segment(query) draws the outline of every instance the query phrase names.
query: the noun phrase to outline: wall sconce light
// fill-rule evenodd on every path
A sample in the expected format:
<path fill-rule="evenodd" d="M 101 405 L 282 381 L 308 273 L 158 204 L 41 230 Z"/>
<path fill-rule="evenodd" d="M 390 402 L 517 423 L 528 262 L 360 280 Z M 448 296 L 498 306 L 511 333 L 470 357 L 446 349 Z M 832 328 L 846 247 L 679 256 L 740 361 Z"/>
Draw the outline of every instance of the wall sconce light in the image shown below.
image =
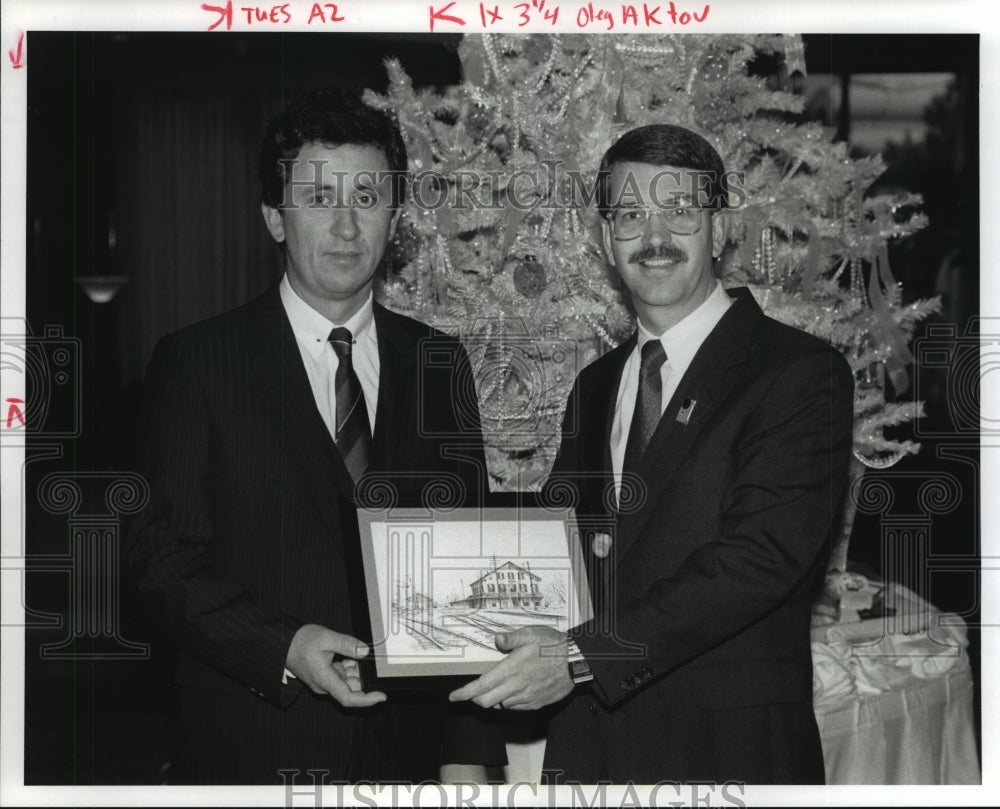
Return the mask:
<path fill-rule="evenodd" d="M 111 301 L 128 280 L 127 276 L 119 275 L 90 275 L 77 277 L 76 281 L 83 289 L 87 296 L 93 303 L 102 304 Z"/>

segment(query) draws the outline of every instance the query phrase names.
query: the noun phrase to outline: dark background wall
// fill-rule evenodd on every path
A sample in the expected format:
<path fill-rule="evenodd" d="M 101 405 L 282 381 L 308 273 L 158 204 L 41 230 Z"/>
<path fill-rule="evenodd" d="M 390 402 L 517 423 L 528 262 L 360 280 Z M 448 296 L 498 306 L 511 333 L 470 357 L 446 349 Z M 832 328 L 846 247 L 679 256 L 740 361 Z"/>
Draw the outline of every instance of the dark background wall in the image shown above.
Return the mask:
<path fill-rule="evenodd" d="M 416 85 L 445 86 L 460 80 L 456 36 L 299 34 L 30 33 L 31 67 L 28 75 L 27 318 L 36 335 L 51 324 L 78 341 L 79 436 L 56 441 L 62 457 L 30 459 L 26 469 L 26 536 L 32 569 L 27 575 L 26 604 L 30 611 L 26 655 L 26 782 L 39 784 L 158 783 L 168 778 L 171 646 L 148 627 L 121 586 L 116 640 L 66 622 L 87 587 L 108 592 L 116 583 L 97 571 L 90 582 L 75 581 L 66 565 L 51 563 L 71 550 L 70 532 L 81 525 L 39 497 L 39 484 L 53 472 L 80 480 L 83 499 L 76 516 L 106 512 L 105 482 L 127 468 L 138 385 L 155 337 L 246 301 L 280 277 L 278 254 L 260 223 L 255 159 L 264 124 L 289 95 L 312 86 L 334 83 L 385 89 L 384 56 L 397 55 Z M 885 183 L 923 192 L 932 226 L 905 245 L 893 246 L 893 265 L 909 298 L 936 295 L 946 256 L 958 267 L 935 338 L 920 330 L 917 348 L 943 341 L 953 357 L 967 356 L 976 338 L 962 339 L 978 310 L 978 39 L 974 36 L 831 36 L 805 36 L 808 73 L 829 75 L 849 88 L 852 75 L 939 71 L 955 75 L 953 91 L 930 110 L 932 135 L 925 142 L 897 148 Z M 872 477 L 884 477 L 897 493 L 896 511 L 919 513 L 918 490 L 928 480 L 947 476 L 958 482 L 958 501 L 950 508 L 935 506 L 928 518 L 927 556 L 913 569 L 888 571 L 944 608 L 978 620 L 978 442 L 967 407 L 957 409 L 955 363 L 914 367 L 911 390 L 927 401 L 928 419 L 899 431 L 924 442 L 922 453 Z M 887 513 L 858 515 L 851 551 L 856 563 L 876 574 L 885 567 Z M 129 279 L 111 302 L 94 304 L 76 282 L 86 275 L 123 275 Z M 851 140 L 850 89 L 837 107 L 810 105 L 810 114 L 837 128 L 837 137 Z M 970 653 L 978 663 L 978 632 L 972 631 Z M 73 409 L 66 398 L 53 400 L 54 409 Z M 38 438 L 34 451 L 54 443 Z"/>

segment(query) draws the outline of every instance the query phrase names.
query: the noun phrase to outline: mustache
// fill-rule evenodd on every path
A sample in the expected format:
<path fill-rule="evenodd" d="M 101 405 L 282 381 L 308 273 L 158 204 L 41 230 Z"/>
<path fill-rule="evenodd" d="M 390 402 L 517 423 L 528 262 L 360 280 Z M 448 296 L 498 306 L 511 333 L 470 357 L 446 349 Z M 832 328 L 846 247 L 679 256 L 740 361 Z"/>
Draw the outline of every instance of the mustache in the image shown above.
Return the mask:
<path fill-rule="evenodd" d="M 655 260 L 659 259 L 680 262 L 684 261 L 688 258 L 685 252 L 677 246 L 671 243 L 655 246 L 649 245 L 638 250 L 630 255 L 628 259 L 629 263 L 637 263 L 650 260 Z"/>

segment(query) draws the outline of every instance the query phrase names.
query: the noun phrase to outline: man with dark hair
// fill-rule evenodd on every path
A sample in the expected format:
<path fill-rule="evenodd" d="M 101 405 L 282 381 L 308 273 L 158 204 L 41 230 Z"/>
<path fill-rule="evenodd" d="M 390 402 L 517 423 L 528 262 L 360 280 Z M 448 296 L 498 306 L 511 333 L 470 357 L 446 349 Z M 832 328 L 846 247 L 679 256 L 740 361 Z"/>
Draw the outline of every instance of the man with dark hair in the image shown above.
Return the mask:
<path fill-rule="evenodd" d="M 643 190 L 635 186 L 635 178 L 626 174 L 616 199 L 612 200 L 611 175 L 615 165 L 631 162 L 657 166 L 656 178 L 671 177 L 678 181 L 680 169 L 686 169 L 687 192 L 694 197 L 700 196 L 699 207 L 713 211 L 728 207 L 730 193 L 729 178 L 720 155 L 708 142 L 685 128 L 673 125 L 663 124 L 638 128 L 623 135 L 604 155 L 599 168 L 596 187 L 596 200 L 599 212 L 606 219 L 630 200 L 633 205 L 642 204 L 640 199 L 627 200 L 630 194 L 641 195 Z M 670 205 L 670 200 L 663 200 L 661 194 L 667 189 L 656 179 L 647 189 L 649 201 L 657 205 Z"/>
<path fill-rule="evenodd" d="M 400 498 L 418 499 L 425 484 L 451 483 L 457 504 L 478 502 L 487 488 L 479 415 L 468 360 L 458 341 L 373 303 L 372 282 L 399 219 L 407 156 L 399 131 L 390 119 L 347 92 L 323 89 L 293 100 L 267 131 L 261 155 L 262 211 L 267 228 L 283 250 L 285 273 L 280 284 L 241 308 L 194 325 L 160 340 L 148 370 L 140 419 L 139 468 L 149 482 L 152 497 L 130 533 L 129 566 L 140 595 L 158 622 L 178 641 L 179 721 L 173 783 L 312 783 L 311 769 L 324 781 L 437 780 L 442 763 L 446 779 L 481 773 L 455 765 L 504 764 L 502 738 L 480 725 L 474 711 L 456 712 L 443 701 L 390 699 L 361 689 L 356 659 L 368 655 L 352 604 L 352 587 L 363 586 L 363 570 L 348 568 L 357 540 L 356 506 L 368 485 L 391 486 Z"/>
<path fill-rule="evenodd" d="M 544 766 L 550 781 L 823 783 L 825 767 L 812 705 L 812 673 L 809 640 L 811 602 L 820 582 L 844 494 L 852 436 L 853 376 L 844 358 L 824 342 L 764 316 L 748 289 L 724 290 L 712 269 L 726 242 L 728 189 L 721 159 L 705 139 L 679 126 L 652 125 L 625 133 L 602 160 L 598 200 L 604 215 L 603 246 L 629 292 L 639 322 L 633 337 L 582 371 L 568 400 L 561 449 L 549 482 L 574 485 L 596 618 L 563 637 L 548 628 L 530 627 L 496 638 L 509 657 L 451 697 L 520 711 L 552 706 Z"/>
<path fill-rule="evenodd" d="M 354 144 L 371 146 L 381 152 L 387 165 L 384 175 L 391 182 L 389 207 L 395 211 L 403 205 L 408 174 L 406 149 L 399 129 L 387 116 L 371 109 L 350 93 L 337 88 L 323 88 L 297 96 L 290 101 L 284 114 L 272 120 L 264 136 L 258 168 L 264 205 L 274 209 L 281 208 L 289 191 L 289 172 L 304 145 L 314 143 Z"/>

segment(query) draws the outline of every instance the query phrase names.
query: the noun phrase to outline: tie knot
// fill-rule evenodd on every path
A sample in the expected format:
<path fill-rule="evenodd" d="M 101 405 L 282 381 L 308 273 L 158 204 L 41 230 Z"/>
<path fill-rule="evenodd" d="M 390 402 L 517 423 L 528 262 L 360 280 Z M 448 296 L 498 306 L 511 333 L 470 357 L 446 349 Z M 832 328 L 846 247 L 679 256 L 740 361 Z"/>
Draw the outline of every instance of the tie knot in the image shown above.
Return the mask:
<path fill-rule="evenodd" d="M 655 370 L 660 368 L 667 359 L 662 343 L 659 339 L 648 340 L 642 347 L 641 352 L 641 366 L 643 370 Z"/>
<path fill-rule="evenodd" d="M 353 339 L 351 331 L 343 327 L 335 327 L 330 333 L 328 339 L 339 359 L 351 355 Z"/>

